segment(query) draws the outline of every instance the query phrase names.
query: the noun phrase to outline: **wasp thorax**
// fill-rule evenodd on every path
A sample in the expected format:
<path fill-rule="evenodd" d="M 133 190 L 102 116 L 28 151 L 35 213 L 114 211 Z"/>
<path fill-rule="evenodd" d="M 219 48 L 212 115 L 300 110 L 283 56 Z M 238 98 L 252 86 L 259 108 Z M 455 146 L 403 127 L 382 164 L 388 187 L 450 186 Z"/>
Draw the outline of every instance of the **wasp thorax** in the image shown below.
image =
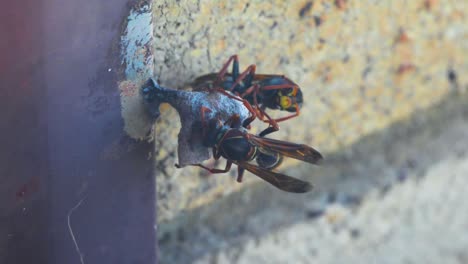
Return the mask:
<path fill-rule="evenodd" d="M 224 137 L 219 147 L 222 155 L 226 158 L 236 161 L 247 161 L 251 159 L 254 155 L 256 151 L 255 147 L 251 145 L 244 133 L 243 133 L 238 130 L 233 130 L 228 131 Z"/>

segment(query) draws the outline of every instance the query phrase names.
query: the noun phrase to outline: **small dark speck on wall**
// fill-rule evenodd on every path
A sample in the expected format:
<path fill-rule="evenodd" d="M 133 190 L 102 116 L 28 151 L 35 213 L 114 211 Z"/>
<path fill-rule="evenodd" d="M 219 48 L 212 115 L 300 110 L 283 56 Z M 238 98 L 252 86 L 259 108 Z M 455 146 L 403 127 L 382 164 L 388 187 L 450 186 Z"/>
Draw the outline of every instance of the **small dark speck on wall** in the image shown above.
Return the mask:
<path fill-rule="evenodd" d="M 314 20 L 316 27 L 319 27 L 322 23 L 323 22 L 321 17 L 317 16 L 314 16 Z"/>
<path fill-rule="evenodd" d="M 250 5 L 251 4 L 247 2 L 244 8 L 243 12 L 244 14 L 249 7 Z"/>
<path fill-rule="evenodd" d="M 362 73 L 362 79 L 366 79 L 366 78 L 369 74 L 370 72 L 371 74 L 372 68 L 370 66 L 366 66 L 363 72 Z"/>
<path fill-rule="evenodd" d="M 313 5 L 313 1 L 310 1 L 308 2 L 300 9 L 299 14 L 300 18 L 302 18 L 308 14 L 311 9 Z"/>
<path fill-rule="evenodd" d="M 398 170 L 397 175 L 397 179 L 399 182 L 403 182 L 404 181 L 408 178 L 408 174 L 406 170 L 402 168 L 403 169 Z"/>
<path fill-rule="evenodd" d="M 328 192 L 327 198 L 327 202 L 330 204 L 335 203 L 337 200 L 337 196 L 335 192 L 330 192 L 329 194 Z"/>
<path fill-rule="evenodd" d="M 354 239 L 358 238 L 360 235 L 360 231 L 358 229 L 354 229 L 354 228 L 350 230 L 350 236 Z"/>
<path fill-rule="evenodd" d="M 306 212 L 306 217 L 309 219 L 314 219 L 319 217 L 323 215 L 325 211 L 322 209 L 317 209 L 313 210 L 310 210 Z"/>
<path fill-rule="evenodd" d="M 391 188 L 392 187 L 391 184 L 386 184 L 380 189 L 380 193 L 382 196 L 386 195 Z"/>
<path fill-rule="evenodd" d="M 284 56 L 281 56 L 280 59 L 279 63 L 280 65 L 283 64 L 289 64 L 289 62 L 290 62 L 288 58 Z"/>
<path fill-rule="evenodd" d="M 449 69 L 447 73 L 447 77 L 449 82 L 452 84 L 456 84 L 457 82 L 457 76 L 456 72 L 452 69 Z"/>
<path fill-rule="evenodd" d="M 343 57 L 342 61 L 343 63 L 347 63 L 350 59 L 350 58 L 349 54 L 347 54 Z"/>
<path fill-rule="evenodd" d="M 185 237 L 184 229 L 183 231 L 182 229 L 178 231 L 177 234 L 177 239 L 180 243 L 181 242 L 185 241 L 186 238 Z"/>
<path fill-rule="evenodd" d="M 270 30 L 274 29 L 278 24 L 277 21 L 274 21 L 272 25 L 270 26 Z"/>

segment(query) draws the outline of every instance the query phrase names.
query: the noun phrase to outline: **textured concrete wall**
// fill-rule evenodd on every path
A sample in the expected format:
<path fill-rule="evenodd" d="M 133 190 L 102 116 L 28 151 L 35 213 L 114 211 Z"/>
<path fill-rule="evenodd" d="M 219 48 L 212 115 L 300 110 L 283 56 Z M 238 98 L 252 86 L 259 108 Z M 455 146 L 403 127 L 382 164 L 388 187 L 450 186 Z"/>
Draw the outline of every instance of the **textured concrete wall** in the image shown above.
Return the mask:
<path fill-rule="evenodd" d="M 416 111 L 410 119 L 395 123 L 382 131 L 365 136 L 344 150 L 329 155 L 324 165 L 311 174 L 310 166 L 306 164 L 285 169 L 294 176 L 309 176 L 317 187 L 315 191 L 305 195 L 286 194 L 264 184 L 243 187 L 241 191 L 220 197 L 211 203 L 179 214 L 170 220 L 173 229 L 162 234 L 160 241 L 160 253 L 163 263 L 281 263 L 350 263 L 399 263 L 451 263 L 467 263 L 466 249 L 468 245 L 468 206 L 464 189 L 468 182 L 466 167 L 468 163 L 468 96 L 459 94 L 447 97 L 439 104 L 428 109 Z"/>
<path fill-rule="evenodd" d="M 443 123 L 437 104 L 457 104 L 459 108 L 444 111 L 449 119 L 450 113 L 462 111 L 464 98 L 446 97 L 454 93 L 463 94 L 468 88 L 468 1 L 405 1 L 338 1 L 238 1 L 227 3 L 212 1 L 157 1 L 153 3 L 154 52 L 155 74 L 165 86 L 183 89 L 198 75 L 218 70 L 230 55 L 238 53 L 242 68 L 255 63 L 259 73 L 277 73 L 287 75 L 302 87 L 305 100 L 301 116 L 281 124 L 281 130 L 272 137 L 306 143 L 318 148 L 325 154 L 326 164 L 320 168 L 288 161 L 280 169 L 291 175 L 312 181 L 318 187 L 314 192 L 301 196 L 284 193 L 256 180 L 253 175 L 248 174 L 243 184 L 236 184 L 233 174 L 208 176 L 197 168 L 174 169 L 179 118 L 174 110 L 164 105 L 161 118 L 154 127 L 155 155 L 158 192 L 158 228 L 163 260 L 186 260 L 215 255 L 227 248 L 235 247 L 223 256 L 232 262 L 242 251 L 242 241 L 249 240 L 252 236 L 263 237 L 277 228 L 284 228 L 324 212 L 330 201 L 341 204 L 347 208 L 356 208 L 371 190 L 390 187 L 401 178 L 406 178 L 409 170 L 416 168 L 423 170 L 427 164 L 419 154 L 407 149 L 410 145 L 420 150 L 422 142 L 429 144 L 432 138 L 417 129 L 431 129 Z M 395 143 L 399 146 L 406 156 L 395 150 Z M 430 122 L 433 115 L 440 117 Z M 417 133 L 423 133 L 420 140 Z"/>

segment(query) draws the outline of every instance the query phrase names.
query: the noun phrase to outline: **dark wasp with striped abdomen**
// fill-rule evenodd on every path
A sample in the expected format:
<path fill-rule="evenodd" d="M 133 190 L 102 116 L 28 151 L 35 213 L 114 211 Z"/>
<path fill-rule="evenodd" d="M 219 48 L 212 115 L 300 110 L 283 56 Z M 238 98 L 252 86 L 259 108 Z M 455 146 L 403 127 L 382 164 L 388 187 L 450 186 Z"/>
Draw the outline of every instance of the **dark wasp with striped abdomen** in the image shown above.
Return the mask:
<path fill-rule="evenodd" d="M 219 73 L 212 73 L 198 77 L 192 84 L 196 90 L 211 89 L 223 89 L 238 95 L 242 98 L 246 99 L 255 109 L 259 119 L 270 124 L 269 128 L 261 132 L 260 136 L 266 135 L 279 129 L 278 123 L 290 119 L 299 115 L 303 100 L 302 93 L 298 85 L 283 75 L 269 74 L 256 74 L 256 65 L 250 65 L 244 72 L 240 73 L 239 68 L 238 55 L 232 55 L 223 66 Z M 265 111 L 267 108 L 281 110 L 294 113 L 288 116 L 276 119 L 272 119 Z M 226 72 L 231 63 L 233 64 L 231 73 Z"/>
<path fill-rule="evenodd" d="M 202 115 L 202 123 L 203 145 L 212 148 L 214 160 L 218 160 L 221 156 L 228 160 L 224 169 L 209 168 L 201 164 L 193 164 L 193 166 L 199 166 L 213 173 L 224 173 L 229 171 L 233 163 L 238 166 L 238 172 L 237 181 L 241 182 L 245 170 L 247 170 L 283 191 L 299 193 L 307 192 L 312 189 L 312 184 L 274 171 L 272 170 L 281 163 L 283 156 L 289 157 L 310 163 L 315 164 L 322 159 L 322 155 L 316 150 L 304 144 L 297 144 L 258 136 L 248 133 L 247 128 L 252 121 L 256 118 L 255 112 L 248 102 L 244 99 L 244 103 L 251 113 L 250 117 L 243 121 L 241 121 L 238 115 L 233 115 L 223 123 L 218 117 L 207 117 L 211 111 L 209 108 L 202 107 L 201 111 Z M 255 159 L 259 166 L 251 163 Z"/>

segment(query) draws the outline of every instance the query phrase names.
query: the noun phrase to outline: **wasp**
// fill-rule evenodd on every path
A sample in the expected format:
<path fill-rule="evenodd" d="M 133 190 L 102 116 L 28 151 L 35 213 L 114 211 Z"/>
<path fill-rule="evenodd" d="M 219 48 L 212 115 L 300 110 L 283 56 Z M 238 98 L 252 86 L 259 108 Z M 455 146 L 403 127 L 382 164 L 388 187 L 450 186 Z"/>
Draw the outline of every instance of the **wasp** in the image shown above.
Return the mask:
<path fill-rule="evenodd" d="M 298 193 L 302 193 L 310 191 L 313 187 L 310 183 L 279 173 L 272 170 L 280 164 L 284 156 L 289 157 L 310 163 L 316 164 L 323 158 L 320 152 L 309 146 L 302 144 L 297 144 L 279 140 L 258 136 L 248 133 L 247 127 L 256 117 L 255 111 L 245 99 L 244 103 L 252 115 L 242 122 L 237 114 L 234 114 L 223 123 L 218 117 L 208 117 L 212 111 L 208 108 L 202 106 L 201 112 L 202 128 L 202 142 L 205 147 L 211 147 L 214 159 L 218 160 L 221 156 L 227 160 L 226 167 L 223 169 L 209 168 L 201 164 L 191 164 L 194 166 L 198 166 L 212 173 L 224 173 L 228 172 L 234 163 L 238 166 L 237 182 L 242 182 L 243 175 L 245 170 L 249 171 L 267 182 L 284 191 Z M 257 161 L 258 166 L 251 163 L 254 159 Z"/>
<path fill-rule="evenodd" d="M 270 124 L 269 128 L 261 132 L 259 136 L 264 136 L 279 129 L 278 123 L 290 119 L 299 115 L 303 100 L 303 95 L 298 85 L 285 76 L 272 74 L 256 74 L 256 65 L 253 64 L 247 67 L 245 71 L 240 74 L 238 55 L 232 55 L 223 66 L 219 73 L 212 73 L 198 77 L 192 84 L 196 90 L 207 89 L 223 89 L 231 92 L 247 100 L 256 110 L 259 119 Z M 267 108 L 281 110 L 294 113 L 291 115 L 276 119 L 272 119 L 265 111 Z M 232 62 L 232 72 L 228 74 L 227 70 Z"/>

